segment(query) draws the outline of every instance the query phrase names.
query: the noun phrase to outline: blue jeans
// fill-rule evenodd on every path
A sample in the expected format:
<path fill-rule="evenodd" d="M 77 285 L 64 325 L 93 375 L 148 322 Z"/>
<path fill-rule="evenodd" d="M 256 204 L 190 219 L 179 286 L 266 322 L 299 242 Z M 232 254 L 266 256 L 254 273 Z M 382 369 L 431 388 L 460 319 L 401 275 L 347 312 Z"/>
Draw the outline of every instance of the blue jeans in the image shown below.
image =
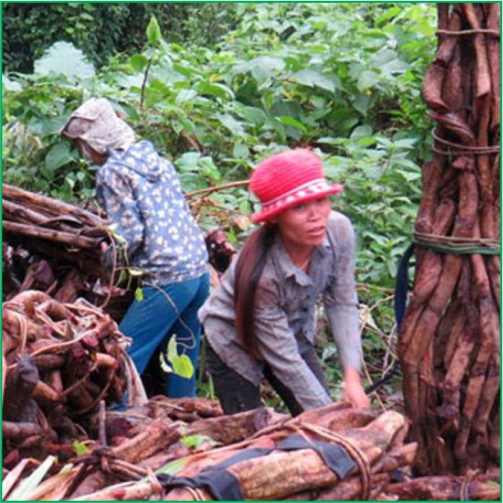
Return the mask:
<path fill-rule="evenodd" d="M 139 301 L 135 299 L 122 320 L 119 327 L 121 332 L 133 340 L 128 352 L 141 375 L 153 354 L 162 351 L 166 354 L 168 341 L 176 333 L 177 340 L 178 354 L 186 354 L 191 360 L 195 369 L 197 369 L 201 335 L 201 326 L 197 317 L 197 312 L 209 295 L 209 274 L 205 274 L 199 278 L 182 282 L 157 287 L 143 286 L 143 299 Z M 196 371 L 193 376 L 189 379 L 170 373 L 168 380 L 167 396 L 175 398 L 196 396 Z"/>

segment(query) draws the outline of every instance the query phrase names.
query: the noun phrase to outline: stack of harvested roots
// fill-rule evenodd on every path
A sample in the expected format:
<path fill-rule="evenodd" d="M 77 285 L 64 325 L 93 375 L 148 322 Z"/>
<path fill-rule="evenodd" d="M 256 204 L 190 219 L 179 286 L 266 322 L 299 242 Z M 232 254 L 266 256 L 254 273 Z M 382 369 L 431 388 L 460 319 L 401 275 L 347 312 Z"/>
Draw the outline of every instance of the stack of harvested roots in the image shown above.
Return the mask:
<path fill-rule="evenodd" d="M 117 321 L 121 319 L 133 299 L 136 283 L 135 278 L 112 271 L 105 277 L 102 265 L 101 241 L 114 247 L 114 240 L 105 220 L 96 213 L 56 199 L 3 183 L 3 199 L 2 203 L 3 217 L 2 227 L 3 233 L 3 278 L 2 299 L 6 300 L 23 291 L 30 289 L 42 290 L 60 302 L 67 303 L 75 302 L 76 298 L 82 298 L 102 307 Z M 221 228 L 206 232 L 205 239 L 215 280 L 228 266 L 234 251 Z M 116 280 L 120 275 L 124 278 L 119 285 Z"/>
<path fill-rule="evenodd" d="M 71 459 L 64 470 L 56 459 L 47 459 L 39 466 L 37 475 L 45 480 L 27 491 L 22 483 L 37 472 L 24 461 L 4 477 L 4 496 L 7 500 L 16 498 L 84 501 L 161 499 L 167 501 L 228 499 L 265 500 L 357 500 L 362 498 L 387 500 L 404 499 L 448 499 L 499 500 L 499 485 L 486 476 L 473 474 L 465 478 L 453 477 L 410 479 L 410 469 L 416 450 L 416 443 L 404 443 L 408 427 L 405 416 L 391 410 L 380 414 L 352 408 L 346 403 L 337 403 L 304 413 L 294 418 L 278 414 L 269 409 L 261 409 L 225 416 L 215 402 L 202 399 L 172 399 L 157 397 L 140 407 L 121 412 L 110 411 L 96 416 L 89 426 L 99 440 L 87 442 L 87 451 Z"/>
<path fill-rule="evenodd" d="M 495 3 L 477 4 L 439 4 L 439 46 L 437 56 L 426 74 L 423 91 L 431 116 L 436 121 L 432 162 L 423 167 L 423 196 L 416 223 L 417 262 L 414 292 L 403 322 L 398 349 L 404 377 L 404 396 L 407 415 L 412 419 L 412 438 L 419 443 L 417 467 L 426 473 L 464 473 L 467 468 L 484 470 L 500 464 L 500 116 L 500 5 Z"/>
<path fill-rule="evenodd" d="M 71 204 L 5 184 L 3 184 L 3 199 L 2 203 L 3 217 L 2 227 L 3 233 L 3 278 L 2 299 L 6 300 L 23 291 L 33 289 L 44 291 L 60 302 L 67 303 L 75 302 L 79 298 L 87 299 L 92 303 L 104 307 L 117 321 L 123 315 L 133 296 L 132 291 L 117 287 L 109 280 L 103 281 L 101 241 L 114 246 L 114 241 L 104 220 L 94 213 Z"/>
<path fill-rule="evenodd" d="M 126 388 L 131 401 L 145 401 L 144 392 L 133 366 L 125 351 L 127 340 L 118 330 L 117 324 L 108 315 L 82 299 L 72 304 L 62 304 L 42 291 L 26 290 L 3 304 L 2 322 L 3 334 L 3 442 L 4 466 L 10 466 L 22 457 L 43 457 L 48 454 L 56 454 L 64 459 L 73 454 L 70 440 L 81 436 L 85 417 L 96 409 L 100 401 L 109 404 L 122 401 Z"/>

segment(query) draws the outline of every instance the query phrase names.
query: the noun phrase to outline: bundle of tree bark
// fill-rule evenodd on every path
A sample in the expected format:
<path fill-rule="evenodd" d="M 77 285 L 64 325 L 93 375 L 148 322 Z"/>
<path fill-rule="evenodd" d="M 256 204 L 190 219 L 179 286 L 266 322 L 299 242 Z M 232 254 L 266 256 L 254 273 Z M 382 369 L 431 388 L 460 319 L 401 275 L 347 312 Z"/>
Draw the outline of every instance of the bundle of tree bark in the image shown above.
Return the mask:
<path fill-rule="evenodd" d="M 121 319 L 135 296 L 136 278 L 127 272 L 131 270 L 117 267 L 105 274 L 102 262 L 103 253 L 101 243 L 113 247 L 112 262 L 118 264 L 114 238 L 104 214 L 91 205 L 88 209 L 3 183 L 3 198 L 2 202 L 3 218 L 2 226 L 3 234 L 3 275 L 2 300 L 8 300 L 18 293 L 30 289 L 42 290 L 60 302 L 71 303 L 81 297 L 101 307 L 117 321 Z M 226 270 L 235 251 L 220 228 L 206 232 L 205 239 L 214 278 L 218 283 L 218 275 Z"/>
<path fill-rule="evenodd" d="M 403 442 L 407 432 L 407 420 L 400 413 L 389 411 L 380 414 L 352 408 L 346 403 L 338 403 L 304 413 L 294 418 L 263 408 L 232 415 L 223 415 L 217 403 L 203 399 L 170 399 L 157 396 L 142 406 L 119 412 L 110 411 L 96 416 L 90 427 L 98 440 L 87 443 L 87 451 L 71 459 L 63 469 L 57 460 L 49 458 L 35 468 L 25 460 L 4 476 L 4 500 L 32 499 L 96 501 L 117 500 L 211 500 L 231 494 L 238 495 L 235 499 L 258 500 L 304 500 L 417 499 L 446 500 L 472 499 L 499 500 L 499 484 L 489 481 L 490 477 L 474 474 L 465 479 L 452 477 L 412 479 L 410 470 L 417 444 Z M 28 492 L 27 480 L 39 476 Z"/>
<path fill-rule="evenodd" d="M 423 169 L 423 195 L 416 223 L 416 274 L 413 294 L 404 319 L 399 341 L 399 356 L 403 370 L 406 413 L 412 420 L 411 433 L 418 446 L 417 468 L 426 473 L 464 473 L 468 468 L 485 469 L 493 465 L 499 466 L 500 444 L 500 135 L 500 4 L 438 4 L 439 47 L 436 58 L 427 71 L 423 90 L 430 116 L 435 120 L 433 158 Z"/>
<path fill-rule="evenodd" d="M 64 460 L 73 455 L 72 440 L 81 437 L 87 415 L 95 411 L 102 400 L 105 405 L 122 401 L 126 388 L 131 401 L 141 402 L 147 399 L 134 367 L 125 350 L 128 341 L 118 330 L 117 325 L 108 314 L 81 299 L 73 303 L 60 303 L 42 291 L 28 290 L 3 303 L 2 318 L 2 342 L 3 362 L 2 369 L 3 409 L 3 466 L 13 466 L 20 458 L 31 457 L 39 459 L 49 454 L 56 454 Z"/>
<path fill-rule="evenodd" d="M 94 304 L 102 306 L 118 321 L 133 299 L 132 289 L 118 287 L 111 279 L 116 279 L 116 274 L 110 274 L 106 280 L 103 272 L 101 242 L 114 246 L 114 240 L 107 225 L 107 221 L 99 216 L 96 212 L 43 195 L 24 190 L 7 184 L 3 184 L 2 220 L 3 240 L 3 278 L 2 299 L 8 300 L 18 293 L 30 289 L 42 290 L 60 302 L 67 303 L 75 302 L 79 298 L 85 298 Z"/>

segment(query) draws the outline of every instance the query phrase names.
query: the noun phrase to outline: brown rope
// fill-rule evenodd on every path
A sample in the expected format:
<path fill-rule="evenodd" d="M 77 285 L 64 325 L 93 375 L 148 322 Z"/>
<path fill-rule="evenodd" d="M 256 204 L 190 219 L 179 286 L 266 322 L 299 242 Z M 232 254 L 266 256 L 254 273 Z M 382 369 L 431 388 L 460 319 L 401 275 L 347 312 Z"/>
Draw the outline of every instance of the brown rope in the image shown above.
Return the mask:
<path fill-rule="evenodd" d="M 460 501 L 468 501 L 471 499 L 470 496 L 470 490 L 469 492 L 471 482 L 473 481 L 475 477 L 480 471 L 481 470 L 473 470 L 466 475 L 462 482 L 460 489 Z"/>
<path fill-rule="evenodd" d="M 448 244 L 462 246 L 474 246 L 495 247 L 499 247 L 499 241 L 491 239 L 483 238 L 474 238 L 454 236 L 447 236 L 435 234 L 431 234 L 418 232 L 414 232 L 414 237 L 416 237 L 426 241 L 427 240 L 435 243 L 444 244 Z"/>
<path fill-rule="evenodd" d="M 347 439 L 325 428 L 307 423 L 300 423 L 298 426 L 321 437 L 334 442 L 343 447 L 357 464 L 360 471 L 361 479 L 361 496 L 363 500 L 370 500 L 371 484 L 370 464 L 364 452 L 358 447 Z"/>
<path fill-rule="evenodd" d="M 184 486 L 183 489 L 187 491 L 192 497 L 194 501 L 205 501 L 205 499 L 200 489 L 196 488 L 193 488 L 189 486 Z"/>
<path fill-rule="evenodd" d="M 413 242 L 418 245 L 442 253 L 452 253 L 462 255 L 472 255 L 476 254 L 489 255 L 500 255 L 500 245 L 498 241 L 492 239 L 480 238 L 475 238 L 452 236 L 446 236 L 415 232 L 413 234 Z"/>
<path fill-rule="evenodd" d="M 451 150 L 443 150 L 439 149 L 434 146 L 433 145 L 432 150 L 432 151 L 440 155 L 448 156 L 457 155 L 457 156 L 464 155 L 488 155 L 485 153 L 481 152 L 477 152 L 460 150 L 456 150 L 455 152 Z M 496 152 L 492 152 L 490 153 L 494 153 Z"/>
<path fill-rule="evenodd" d="M 156 475 L 152 470 L 151 468 L 147 468 L 148 473 L 147 477 L 151 487 L 153 493 L 158 495 L 163 496 L 164 492 L 164 489 L 162 485 L 159 481 Z"/>
<path fill-rule="evenodd" d="M 473 29 L 456 31 L 444 30 L 440 29 L 435 32 L 439 35 L 458 36 L 471 35 L 484 34 L 491 35 L 496 37 L 500 37 L 500 33 L 498 30 L 488 29 Z"/>

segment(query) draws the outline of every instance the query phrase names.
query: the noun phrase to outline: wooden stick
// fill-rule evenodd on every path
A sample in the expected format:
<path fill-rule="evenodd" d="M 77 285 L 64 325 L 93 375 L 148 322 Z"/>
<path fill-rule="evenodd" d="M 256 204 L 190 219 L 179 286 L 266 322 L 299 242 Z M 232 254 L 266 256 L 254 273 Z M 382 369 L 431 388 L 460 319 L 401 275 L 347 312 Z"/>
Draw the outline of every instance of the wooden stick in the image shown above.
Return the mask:
<path fill-rule="evenodd" d="M 103 225 L 103 221 L 97 216 L 92 213 L 77 207 L 77 206 L 60 201 L 40 194 L 36 194 L 8 184 L 3 183 L 2 186 L 2 198 L 16 201 L 20 201 L 37 205 L 41 208 L 50 209 L 56 215 L 71 215 L 81 219 L 86 225 L 97 226 Z"/>
<path fill-rule="evenodd" d="M 67 232 L 45 229 L 26 224 L 3 221 L 2 225 L 5 233 L 21 234 L 26 236 L 54 241 L 80 248 L 87 249 L 97 249 L 100 240 L 76 235 Z"/>

